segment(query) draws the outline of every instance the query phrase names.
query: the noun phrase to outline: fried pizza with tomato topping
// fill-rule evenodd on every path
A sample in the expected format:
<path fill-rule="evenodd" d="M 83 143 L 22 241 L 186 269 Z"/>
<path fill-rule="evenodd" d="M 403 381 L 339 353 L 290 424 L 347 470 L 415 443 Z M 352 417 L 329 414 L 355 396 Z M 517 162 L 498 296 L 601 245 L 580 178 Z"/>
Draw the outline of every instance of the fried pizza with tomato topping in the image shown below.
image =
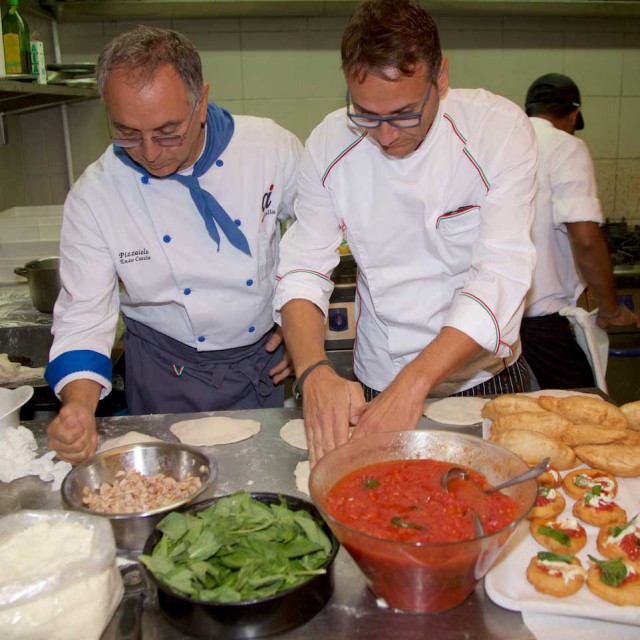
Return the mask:
<path fill-rule="evenodd" d="M 540 485 L 538 488 L 538 492 L 535 505 L 527 516 L 528 520 L 543 519 L 547 519 L 552 518 L 558 515 L 564 510 L 566 503 L 559 491 L 551 487 Z"/>
<path fill-rule="evenodd" d="M 531 559 L 526 572 L 527 579 L 535 588 L 539 592 L 557 597 L 566 597 L 574 594 L 583 586 L 586 572 L 579 559 L 570 554 L 559 554 L 546 551 L 541 551 Z"/>
<path fill-rule="evenodd" d="M 554 553 L 567 554 L 574 554 L 581 550 L 585 545 L 587 541 L 587 535 L 585 530 L 575 518 L 565 518 L 561 519 L 555 519 L 535 520 L 531 523 L 530 528 L 531 534 L 537 542 Z"/>
<path fill-rule="evenodd" d="M 640 565 L 623 558 L 618 558 L 601 561 L 590 555 L 589 559 L 594 563 L 587 573 L 587 586 L 596 596 L 620 606 L 640 606 Z"/>
<path fill-rule="evenodd" d="M 574 503 L 572 511 L 574 516 L 589 524 L 599 527 L 616 524 L 622 524 L 627 522 L 627 515 L 624 509 L 614 502 L 613 498 L 604 494 L 600 485 L 595 485 L 588 490 L 580 500 Z"/>
<path fill-rule="evenodd" d="M 620 525 L 606 526 L 601 528 L 597 538 L 597 547 L 599 551 L 605 558 L 612 559 L 619 557 L 624 558 L 636 563 L 640 562 L 640 527 L 636 522 L 638 517 L 637 515 L 629 521 Z"/>
<path fill-rule="evenodd" d="M 554 466 L 550 465 L 548 470 L 540 475 L 537 479 L 538 484 L 551 487 L 556 488 L 562 485 L 563 479 L 561 475 L 558 470 Z"/>
<path fill-rule="evenodd" d="M 579 500 L 593 487 L 597 485 L 601 486 L 601 494 L 613 498 L 617 495 L 618 485 L 614 476 L 608 472 L 598 469 L 582 469 L 575 470 L 565 475 L 563 479 L 563 487 L 568 496 L 575 500 Z"/>

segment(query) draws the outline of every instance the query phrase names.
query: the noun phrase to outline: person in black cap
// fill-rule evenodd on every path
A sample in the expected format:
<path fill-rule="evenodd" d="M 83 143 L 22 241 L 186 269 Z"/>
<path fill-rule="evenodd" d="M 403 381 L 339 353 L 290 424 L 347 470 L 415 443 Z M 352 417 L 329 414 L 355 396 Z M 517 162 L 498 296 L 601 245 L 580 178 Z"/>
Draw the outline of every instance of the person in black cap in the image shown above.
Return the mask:
<path fill-rule="evenodd" d="M 640 322 L 637 314 L 618 304 L 608 248 L 600 227 L 603 221 L 601 206 L 598 198 L 592 159 L 584 142 L 572 134 L 584 128 L 579 89 L 570 77 L 551 72 L 535 80 L 527 92 L 525 108 L 535 132 L 539 148 L 539 163 L 537 179 L 536 212 L 532 229 L 532 236 L 538 255 L 532 286 L 525 301 L 525 312 L 521 327 L 523 352 L 542 389 L 591 387 L 595 384 L 592 369 L 586 356 L 577 343 L 568 319 L 559 313 L 564 308 L 574 306 L 581 293 L 588 288 L 598 306 L 597 325 L 603 329 L 611 325 L 625 325 Z"/>

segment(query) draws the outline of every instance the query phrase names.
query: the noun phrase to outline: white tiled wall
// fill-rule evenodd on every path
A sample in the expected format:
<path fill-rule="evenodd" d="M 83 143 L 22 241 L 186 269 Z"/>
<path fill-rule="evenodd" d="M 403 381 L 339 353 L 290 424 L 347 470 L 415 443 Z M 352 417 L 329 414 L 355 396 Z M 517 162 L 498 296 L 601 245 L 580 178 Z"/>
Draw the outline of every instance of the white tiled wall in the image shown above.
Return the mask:
<path fill-rule="evenodd" d="M 450 60 L 453 87 L 484 87 L 522 104 L 528 84 L 538 76 L 553 70 L 572 76 L 582 90 L 586 129 L 581 133 L 594 155 L 600 193 L 605 212 L 611 218 L 625 217 L 640 224 L 640 20 L 598 18 L 438 17 L 443 47 Z M 189 35 L 201 52 L 206 82 L 211 84 L 211 97 L 234 112 L 271 117 L 304 139 L 325 114 L 343 105 L 345 85 L 340 69 L 339 47 L 344 18 L 230 18 L 218 19 L 155 21 L 150 24 L 172 27 Z M 6 119 L 10 143 L 0 147 L 0 210 L 14 205 L 61 203 L 67 190 L 59 109 Z M 105 114 L 98 100 L 68 107 L 75 178 L 104 150 L 108 142 Z M 59 24 L 63 62 L 95 60 L 100 47 L 114 35 L 134 23 Z M 48 24 L 42 20 L 36 25 L 50 61 L 53 57 Z"/>

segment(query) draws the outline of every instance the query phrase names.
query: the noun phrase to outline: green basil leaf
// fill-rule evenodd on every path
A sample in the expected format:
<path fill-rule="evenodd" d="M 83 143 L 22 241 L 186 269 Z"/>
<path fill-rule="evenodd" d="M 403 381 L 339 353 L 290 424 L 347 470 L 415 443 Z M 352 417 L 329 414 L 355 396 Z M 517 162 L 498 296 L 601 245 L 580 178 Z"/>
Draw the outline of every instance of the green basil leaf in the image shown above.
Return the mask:
<path fill-rule="evenodd" d="M 549 537 L 553 539 L 564 546 L 569 547 L 571 542 L 570 537 L 567 533 L 552 527 L 548 526 L 538 526 L 537 532 L 542 535 Z"/>
<path fill-rule="evenodd" d="M 567 554 L 559 554 L 547 551 L 542 551 L 537 553 L 537 558 L 542 561 L 555 562 L 561 562 L 571 564 L 575 556 Z"/>
<path fill-rule="evenodd" d="M 364 478 L 362 482 L 364 490 L 368 490 L 375 489 L 379 488 L 381 483 L 378 479 L 374 478 Z"/>
<path fill-rule="evenodd" d="M 609 586 L 616 587 L 620 585 L 626 579 L 628 572 L 622 558 L 617 558 L 604 561 L 599 560 L 589 554 L 590 560 L 599 566 L 600 570 L 600 581 Z"/>
<path fill-rule="evenodd" d="M 590 479 L 587 475 L 583 474 L 580 474 L 575 477 L 574 478 L 574 484 L 578 487 L 585 487 L 589 485 Z"/>
<path fill-rule="evenodd" d="M 402 517 L 396 516 L 397 517 L 392 517 L 390 521 L 393 526 L 401 528 L 405 528 L 417 530 L 423 530 L 426 528 L 423 526 L 403 519 Z"/>

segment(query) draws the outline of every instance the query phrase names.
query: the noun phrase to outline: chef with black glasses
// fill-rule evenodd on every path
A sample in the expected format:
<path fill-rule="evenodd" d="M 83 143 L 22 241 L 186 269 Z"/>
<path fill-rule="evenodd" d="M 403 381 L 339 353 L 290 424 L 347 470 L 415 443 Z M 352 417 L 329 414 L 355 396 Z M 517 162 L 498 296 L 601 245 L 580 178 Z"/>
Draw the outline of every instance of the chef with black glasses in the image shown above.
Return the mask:
<path fill-rule="evenodd" d="M 417 424 L 428 396 L 479 395 L 526 391 L 530 384 L 518 337 L 524 297 L 530 285 L 536 255 L 530 239 L 537 158 L 535 137 L 526 116 L 514 103 L 480 89 L 449 89 L 448 61 L 442 57 L 436 24 L 416 0 L 366 0 L 355 9 L 342 38 L 342 66 L 348 86 L 347 107 L 328 115 L 309 137 L 301 163 L 295 222 L 282 240 L 275 304 L 276 320 L 282 324 L 298 378 L 312 463 L 348 438 L 349 423 L 358 423 L 354 438 L 383 430 L 413 429 Z M 339 261 L 338 248 L 344 235 L 358 266 L 354 371 L 359 382 L 347 381 L 334 373 L 323 349 L 323 325 L 332 291 L 331 273 Z"/>
<path fill-rule="evenodd" d="M 208 100 L 209 85 L 203 82 L 200 57 L 190 41 L 173 30 L 139 27 L 115 37 L 99 55 L 97 76 L 113 143 L 80 177 L 65 201 L 60 250 L 62 290 L 54 309 L 53 342 L 46 378 L 64 405 L 49 427 L 49 446 L 61 457 L 76 463 L 96 451 L 95 410 L 99 400 L 111 391 L 111 351 L 120 310 L 125 324 L 125 391 L 130 414 L 172 413 L 283 406 L 283 380 L 291 371 L 279 328 L 274 327 L 272 313 L 281 219 L 292 217 L 298 164 L 303 149 L 295 136 L 267 119 L 233 115 Z"/>

